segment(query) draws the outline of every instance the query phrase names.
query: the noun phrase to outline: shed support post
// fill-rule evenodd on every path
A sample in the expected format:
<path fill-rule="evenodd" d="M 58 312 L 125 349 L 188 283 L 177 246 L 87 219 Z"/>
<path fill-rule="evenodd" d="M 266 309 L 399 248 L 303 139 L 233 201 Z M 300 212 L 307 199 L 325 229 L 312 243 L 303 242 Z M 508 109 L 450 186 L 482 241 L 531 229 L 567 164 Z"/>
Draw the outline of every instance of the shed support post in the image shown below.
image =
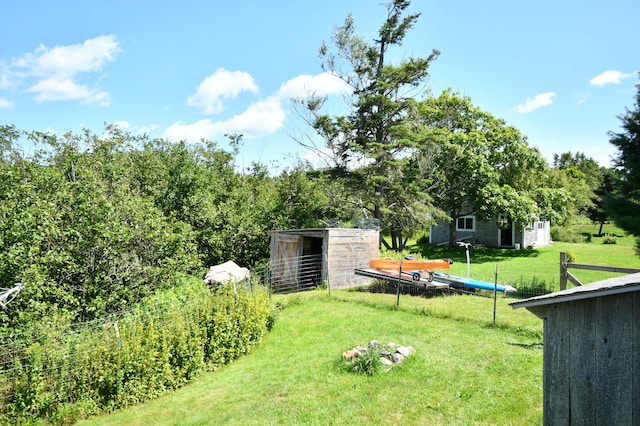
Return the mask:
<path fill-rule="evenodd" d="M 565 290 L 567 287 L 567 279 L 568 281 L 567 272 L 568 271 L 567 264 L 567 256 L 566 252 L 560 252 L 560 290 Z"/>

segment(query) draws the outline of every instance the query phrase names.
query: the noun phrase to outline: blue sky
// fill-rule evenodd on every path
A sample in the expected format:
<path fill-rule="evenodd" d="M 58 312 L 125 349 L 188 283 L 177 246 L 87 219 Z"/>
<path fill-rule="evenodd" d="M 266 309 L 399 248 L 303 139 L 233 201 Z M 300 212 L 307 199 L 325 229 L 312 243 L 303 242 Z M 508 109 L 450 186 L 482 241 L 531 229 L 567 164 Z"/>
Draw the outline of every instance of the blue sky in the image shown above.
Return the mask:
<path fill-rule="evenodd" d="M 354 17 L 359 34 L 371 41 L 386 15 L 384 2 L 368 0 L 283 1 L 198 1 L 164 2 L 112 0 L 108 2 L 3 0 L 0 4 L 0 124 L 13 124 L 24 130 L 50 131 L 58 135 L 86 128 L 100 134 L 106 122 L 116 124 L 134 134 L 146 133 L 153 137 L 194 140 L 210 139 L 227 149 L 225 133 L 244 133 L 244 142 L 238 161 L 245 165 L 257 160 L 277 171 L 308 155 L 291 137 L 307 132 L 288 99 L 309 90 L 330 95 L 341 91 L 335 80 L 323 74 L 316 51 L 350 12 Z M 607 131 L 619 131 L 620 120 L 616 117 L 632 106 L 640 69 L 640 46 L 637 26 L 640 4 L 637 0 L 579 1 L 450 1 L 414 0 L 408 10 L 422 14 L 396 57 L 426 56 L 435 48 L 442 52 L 431 68 L 428 86 L 435 95 L 448 88 L 470 97 L 475 105 L 521 130 L 549 161 L 555 153 L 580 151 L 606 165 L 615 151 L 608 141 Z"/>

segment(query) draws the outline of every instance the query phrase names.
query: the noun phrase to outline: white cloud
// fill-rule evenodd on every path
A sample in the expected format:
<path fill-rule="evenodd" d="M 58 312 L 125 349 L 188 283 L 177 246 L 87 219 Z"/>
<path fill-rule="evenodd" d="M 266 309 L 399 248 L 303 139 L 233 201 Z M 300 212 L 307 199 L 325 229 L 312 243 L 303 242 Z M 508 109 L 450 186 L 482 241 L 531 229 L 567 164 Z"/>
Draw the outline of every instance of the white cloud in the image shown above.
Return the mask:
<path fill-rule="evenodd" d="M 169 126 L 165 132 L 164 137 L 170 140 L 177 141 L 181 140 L 192 141 L 199 141 L 202 139 L 210 139 L 215 137 L 222 133 L 220 130 L 220 122 L 216 123 L 209 119 L 203 119 L 194 123 L 188 124 L 181 122 L 177 122 Z"/>
<path fill-rule="evenodd" d="M 146 134 L 148 135 L 152 133 L 156 130 L 158 126 L 157 124 L 153 124 L 151 125 L 143 126 L 139 128 L 137 133 L 140 135 Z"/>
<path fill-rule="evenodd" d="M 13 102 L 8 100 L 4 98 L 0 98 L 0 109 L 10 109 L 14 106 Z"/>
<path fill-rule="evenodd" d="M 196 107 L 205 114 L 216 114 L 222 112 L 224 100 L 237 98 L 242 91 L 249 91 L 255 93 L 258 91 L 258 87 L 255 83 L 251 75 L 245 72 L 237 71 L 230 71 L 220 68 L 213 74 L 205 78 L 200 84 L 194 94 L 187 99 L 187 104 Z"/>
<path fill-rule="evenodd" d="M 279 95 L 287 99 L 302 99 L 313 95 L 322 96 L 331 94 L 350 93 L 350 87 L 342 80 L 333 74 L 328 72 L 324 72 L 314 76 L 305 74 L 295 77 L 282 84 L 279 90 Z"/>
<path fill-rule="evenodd" d="M 607 84 L 620 84 L 623 79 L 629 78 L 634 76 L 634 73 L 622 73 L 621 71 L 613 70 L 608 70 L 594 77 L 590 81 L 590 85 L 595 86 L 601 87 Z"/>
<path fill-rule="evenodd" d="M 527 98 L 524 104 L 519 104 L 517 107 L 517 111 L 520 113 L 526 113 L 534 111 L 539 108 L 543 106 L 551 105 L 553 102 L 552 98 L 557 94 L 553 92 L 546 92 L 536 95 L 532 98 Z"/>
<path fill-rule="evenodd" d="M 0 63 L 0 89 L 5 89 L 11 87 L 15 78 L 12 72 L 9 67 L 4 64 Z"/>
<path fill-rule="evenodd" d="M 348 93 L 349 88 L 343 81 L 328 72 L 315 75 L 300 75 L 282 84 L 278 92 L 267 98 L 253 103 L 245 111 L 226 120 L 215 121 L 210 119 L 203 119 L 192 123 L 176 122 L 167 128 L 163 137 L 173 140 L 199 141 L 203 139 L 212 139 L 227 134 L 241 134 L 247 139 L 254 139 L 270 135 L 283 128 L 286 116 L 283 104 L 294 98 L 308 97 L 313 94 L 321 96 L 333 94 Z M 188 98 L 187 103 L 198 108 L 205 114 L 221 113 L 224 101 L 238 97 L 242 91 L 258 92 L 258 87 L 248 73 L 237 71 L 231 72 L 221 68 L 204 80 L 199 86 L 195 94 Z"/>
<path fill-rule="evenodd" d="M 285 114 L 279 100 L 275 97 L 271 97 L 255 103 L 242 113 L 234 116 L 227 120 L 215 122 L 209 119 L 203 119 L 191 124 L 179 122 L 173 124 L 165 131 L 165 137 L 171 140 L 177 140 L 198 141 L 202 139 L 211 139 L 226 134 L 243 134 L 245 138 L 249 139 L 267 136 L 274 133 L 284 126 Z"/>
<path fill-rule="evenodd" d="M 29 74 L 45 78 L 53 75 L 60 76 L 72 76 L 78 73 L 100 71 L 104 64 L 115 60 L 115 54 L 120 51 L 119 44 L 113 34 L 89 39 L 80 44 L 65 46 L 56 46 L 50 49 L 41 45 L 36 49 L 34 54 L 30 53 L 24 55 L 14 63 L 14 65 L 28 70 Z"/>
<path fill-rule="evenodd" d="M 109 96 L 106 92 L 102 91 L 93 90 L 85 85 L 81 85 L 69 79 L 64 79 L 50 78 L 41 80 L 29 88 L 30 92 L 36 93 L 36 100 L 40 102 L 49 101 L 72 100 L 79 100 L 83 103 L 96 103 L 102 106 L 107 106 L 110 101 Z"/>
<path fill-rule="evenodd" d="M 77 75 L 81 73 L 100 72 L 105 64 L 114 60 L 116 55 L 120 50 L 118 40 L 112 35 L 106 35 L 87 40 L 80 44 L 48 48 L 43 45 L 39 46 L 33 53 L 27 53 L 12 63 L 13 67 L 22 70 L 18 73 L 25 79 L 36 78 L 35 83 L 31 84 L 29 91 L 35 93 L 37 101 L 79 100 L 83 103 L 96 103 L 100 105 L 108 105 L 109 97 L 107 93 L 76 82 Z"/>
<path fill-rule="evenodd" d="M 274 133 L 284 126 L 285 114 L 279 100 L 274 97 L 271 97 L 264 100 L 252 104 L 247 110 L 240 114 L 233 117 L 226 122 L 227 133 L 242 133 L 248 138 L 255 138 L 265 136 Z"/>
<path fill-rule="evenodd" d="M 117 127 L 122 130 L 130 129 L 131 127 L 130 123 L 126 121 L 117 121 L 113 124 Z"/>
<path fill-rule="evenodd" d="M 573 96 L 574 100 L 575 98 L 576 105 L 581 105 L 585 103 L 591 96 L 591 94 L 589 93 L 575 93 Z"/>

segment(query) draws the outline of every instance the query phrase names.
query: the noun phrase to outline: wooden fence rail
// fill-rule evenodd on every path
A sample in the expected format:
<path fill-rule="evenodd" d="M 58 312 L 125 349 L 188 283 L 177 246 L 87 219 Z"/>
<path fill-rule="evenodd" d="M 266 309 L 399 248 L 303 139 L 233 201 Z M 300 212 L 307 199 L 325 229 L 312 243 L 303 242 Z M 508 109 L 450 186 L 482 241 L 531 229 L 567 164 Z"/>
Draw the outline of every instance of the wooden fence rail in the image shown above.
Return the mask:
<path fill-rule="evenodd" d="M 640 272 L 640 269 L 619 267 L 601 266 L 572 263 L 567 261 L 567 252 L 560 252 L 560 290 L 565 290 L 567 287 L 567 282 L 571 282 L 574 286 L 580 286 L 584 285 L 568 270 L 571 268 L 576 269 L 600 271 L 627 274 L 636 273 Z"/>

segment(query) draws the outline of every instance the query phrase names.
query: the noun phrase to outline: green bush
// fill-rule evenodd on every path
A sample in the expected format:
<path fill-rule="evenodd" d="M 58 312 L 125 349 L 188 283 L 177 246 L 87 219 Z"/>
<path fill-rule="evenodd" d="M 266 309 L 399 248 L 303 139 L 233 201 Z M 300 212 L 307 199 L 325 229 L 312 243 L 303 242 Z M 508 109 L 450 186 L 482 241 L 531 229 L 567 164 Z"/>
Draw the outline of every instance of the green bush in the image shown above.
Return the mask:
<path fill-rule="evenodd" d="M 429 234 L 427 233 L 423 233 L 416 241 L 416 243 L 420 245 L 429 244 Z"/>
<path fill-rule="evenodd" d="M 554 291 L 553 283 L 548 284 L 545 280 L 534 276 L 530 282 L 526 282 L 522 281 L 517 287 L 517 292 L 513 293 L 507 293 L 508 297 L 521 299 L 526 298 L 542 295 L 550 293 Z M 567 257 L 569 257 L 569 253 L 567 253 Z"/>
<path fill-rule="evenodd" d="M 248 352 L 261 338 L 266 331 L 270 314 L 268 294 L 263 287 L 250 288 L 226 286 L 214 292 L 198 279 L 190 278 L 167 290 L 147 298 L 129 313 L 91 322 L 75 328 L 70 325 L 52 325 L 8 339 L 0 354 L 6 369 L 0 377 L 0 423 L 11 423 L 32 418 L 40 418 L 59 423 L 70 422 L 87 415 L 121 408 L 153 398 L 187 383 L 203 371 L 214 369 Z"/>
<path fill-rule="evenodd" d="M 575 263 L 576 261 L 576 255 L 574 251 L 572 250 L 567 250 L 566 253 L 566 261 L 570 263 Z"/>
<path fill-rule="evenodd" d="M 605 235 L 603 238 L 602 243 L 605 244 L 617 244 L 617 237 L 613 235 Z"/>
<path fill-rule="evenodd" d="M 574 243 L 581 243 L 590 242 L 590 238 L 588 238 L 583 234 L 574 231 L 568 228 L 564 227 L 551 227 L 550 234 L 552 240 L 554 241 Z"/>

